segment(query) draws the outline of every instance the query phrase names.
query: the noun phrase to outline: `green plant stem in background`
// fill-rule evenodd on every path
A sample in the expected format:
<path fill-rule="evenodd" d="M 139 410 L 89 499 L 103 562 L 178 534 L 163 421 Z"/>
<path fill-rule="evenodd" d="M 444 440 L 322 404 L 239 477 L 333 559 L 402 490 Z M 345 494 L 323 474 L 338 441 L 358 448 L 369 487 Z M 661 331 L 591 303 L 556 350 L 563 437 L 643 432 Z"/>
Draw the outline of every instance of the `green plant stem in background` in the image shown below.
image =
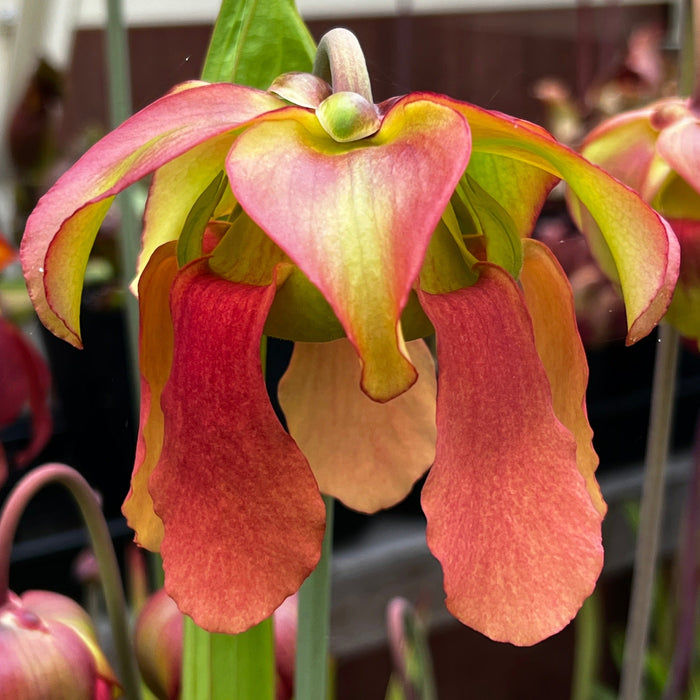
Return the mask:
<path fill-rule="evenodd" d="M 118 240 L 121 267 L 122 287 L 126 292 L 124 296 L 124 303 L 126 318 L 126 330 L 130 368 L 129 376 L 133 398 L 132 413 L 137 417 L 140 389 L 138 366 L 139 312 L 137 299 L 128 292 L 131 277 L 136 269 L 140 240 L 140 226 L 138 208 L 134 191 L 128 189 L 118 195 L 117 199 L 120 215 L 120 233 Z M 110 124 L 113 129 L 131 116 L 132 108 L 128 38 L 127 31 L 123 21 L 122 0 L 107 0 L 108 15 L 106 44 L 109 81 L 109 102 Z"/>
<path fill-rule="evenodd" d="M 696 629 L 698 598 L 700 583 L 697 576 L 700 552 L 700 412 L 697 417 L 694 441 L 692 473 L 681 542 L 676 561 L 677 565 L 678 587 L 676 621 L 676 634 L 672 660 L 662 700 L 678 700 L 688 688 L 696 644 Z"/>
<path fill-rule="evenodd" d="M 328 697 L 329 671 L 330 603 L 330 590 L 334 501 L 331 497 L 323 496 L 326 509 L 326 525 L 321 558 L 318 565 L 301 587 L 298 596 L 298 619 L 295 676 L 295 699 L 300 700 L 324 700 Z"/>
<path fill-rule="evenodd" d="M 592 700 L 595 686 L 598 678 L 598 670 L 602 645 L 602 613 L 601 604 L 598 596 L 595 591 L 585 602 L 575 619 L 575 653 L 572 685 L 571 700 Z"/>
<path fill-rule="evenodd" d="M 28 503 L 39 490 L 50 484 L 60 484 L 68 490 L 76 502 L 89 532 L 90 542 L 97 561 L 116 652 L 120 679 L 127 700 L 141 700 L 140 678 L 131 642 L 126 605 L 117 561 L 107 524 L 102 513 L 99 499 L 84 478 L 76 470 L 61 464 L 49 464 L 33 470 L 20 481 L 8 497 L 0 517 L 0 606 L 6 602 L 9 589 L 9 565 L 12 542 L 21 517 Z"/>
<path fill-rule="evenodd" d="M 384 700 L 437 700 L 437 693 L 429 642 L 428 623 L 405 598 L 397 597 L 388 602 L 386 615 L 388 642 L 394 668 Z"/>
<path fill-rule="evenodd" d="M 652 393 L 651 413 L 646 452 L 645 468 L 630 606 L 627 625 L 621 675 L 620 700 L 639 700 L 642 696 L 644 667 L 651 610 L 663 504 L 665 492 L 665 475 L 672 422 L 676 375 L 679 350 L 679 334 L 670 325 L 662 324 L 659 329 Z"/>

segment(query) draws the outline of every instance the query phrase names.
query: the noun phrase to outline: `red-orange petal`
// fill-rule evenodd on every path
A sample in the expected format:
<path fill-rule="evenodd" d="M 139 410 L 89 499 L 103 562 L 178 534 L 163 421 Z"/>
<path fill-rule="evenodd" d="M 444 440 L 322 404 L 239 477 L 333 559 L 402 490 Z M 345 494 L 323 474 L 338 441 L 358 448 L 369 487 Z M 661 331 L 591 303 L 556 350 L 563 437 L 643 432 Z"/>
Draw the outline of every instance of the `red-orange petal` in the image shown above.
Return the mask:
<path fill-rule="evenodd" d="M 148 480 L 160 457 L 163 439 L 163 413 L 160 402 L 161 394 L 169 376 L 172 361 L 173 345 L 173 332 L 169 304 L 170 289 L 178 267 L 175 255 L 176 244 L 172 242 L 159 247 L 152 255 L 139 281 L 139 301 L 140 321 L 139 360 L 141 380 L 141 409 L 134 468 L 131 480 L 131 487 L 122 509 L 129 525 L 135 532 L 135 539 L 138 544 L 153 551 L 158 551 L 163 537 L 163 521 L 154 513 L 152 500 L 148 487 Z"/>
<path fill-rule="evenodd" d="M 267 397 L 260 360 L 260 340 L 266 315 L 275 293 L 275 284 L 265 287 L 233 283 L 212 274 L 203 260 L 184 267 L 175 279 L 171 292 L 174 350 L 171 374 L 163 393 L 164 439 L 161 459 L 152 474 L 149 485 L 156 512 L 165 524 L 161 549 L 165 573 L 165 587 L 183 612 L 210 631 L 238 633 L 268 617 L 288 595 L 296 591 L 318 562 L 325 525 L 325 507 L 307 461 L 277 419 Z"/>
<path fill-rule="evenodd" d="M 474 286 L 442 295 L 420 294 L 421 302 L 436 329 L 438 344 L 439 387 L 437 411 L 438 438 L 436 460 L 423 489 L 422 502 L 428 522 L 427 536 L 430 549 L 443 565 L 447 607 L 459 620 L 496 640 L 522 645 L 533 644 L 557 632 L 571 620 L 593 588 L 602 567 L 601 516 L 594 507 L 576 463 L 576 440 L 554 415 L 548 381 L 536 351 L 531 323 L 521 294 L 513 280 L 500 267 L 481 265 L 481 278 Z"/>
<path fill-rule="evenodd" d="M 296 343 L 289 367 L 279 385 L 279 399 L 286 417 L 289 431 L 307 457 L 322 492 L 334 496 L 353 509 L 370 513 L 393 505 L 402 500 L 434 461 L 436 436 L 435 415 L 436 380 L 434 361 L 423 340 L 408 342 L 407 347 L 411 360 L 419 374 L 417 382 L 406 392 L 386 403 L 374 402 L 360 388 L 360 366 L 356 352 L 346 338 L 326 343 Z"/>
<path fill-rule="evenodd" d="M 588 367 L 585 352 L 577 328 L 572 289 L 564 272 L 551 251 L 543 243 L 527 238 L 523 241 L 524 265 L 519 278 L 533 325 L 536 349 L 548 377 L 553 399 L 553 409 L 556 416 L 573 434 L 577 443 L 577 462 L 579 470 L 585 479 L 590 496 L 601 515 L 605 515 L 607 508 L 594 475 L 599 461 L 592 444 L 593 432 L 588 422 L 585 399 L 588 377 Z"/>

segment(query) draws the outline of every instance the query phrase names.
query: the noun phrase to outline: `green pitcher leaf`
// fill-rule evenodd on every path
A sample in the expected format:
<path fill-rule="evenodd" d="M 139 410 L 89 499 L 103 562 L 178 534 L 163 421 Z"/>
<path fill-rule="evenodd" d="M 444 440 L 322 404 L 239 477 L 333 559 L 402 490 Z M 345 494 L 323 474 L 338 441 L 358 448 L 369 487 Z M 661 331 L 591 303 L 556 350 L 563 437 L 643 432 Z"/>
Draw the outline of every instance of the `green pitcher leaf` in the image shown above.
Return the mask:
<path fill-rule="evenodd" d="M 210 220 L 228 182 L 223 172 L 219 172 L 195 202 L 186 219 L 184 226 L 177 243 L 177 256 L 179 265 L 183 266 L 188 262 L 202 256 L 202 238 L 207 224 Z"/>
<path fill-rule="evenodd" d="M 315 43 L 297 10 L 294 0 L 224 0 L 214 29 L 201 79 L 210 82 L 231 82 L 267 90 L 274 78 L 285 72 L 296 71 L 310 72 L 315 54 Z"/>
<path fill-rule="evenodd" d="M 453 203 L 463 234 L 483 236 L 488 260 L 504 268 L 515 278 L 519 276 L 523 261 L 522 244 L 518 229 L 508 212 L 484 189 L 469 174 L 465 174 L 456 190 L 457 199 L 453 198 Z"/>

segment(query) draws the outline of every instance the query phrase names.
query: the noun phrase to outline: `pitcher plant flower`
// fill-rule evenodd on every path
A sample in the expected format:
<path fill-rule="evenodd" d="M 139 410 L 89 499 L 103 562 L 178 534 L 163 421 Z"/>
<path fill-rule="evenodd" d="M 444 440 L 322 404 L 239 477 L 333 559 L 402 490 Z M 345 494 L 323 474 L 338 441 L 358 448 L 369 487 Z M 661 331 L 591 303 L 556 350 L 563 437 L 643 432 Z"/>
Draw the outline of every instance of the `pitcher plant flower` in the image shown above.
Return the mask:
<path fill-rule="evenodd" d="M 582 149 L 584 156 L 602 167 L 635 190 L 669 222 L 680 243 L 681 258 L 679 279 L 666 318 L 685 337 L 692 340 L 696 346 L 700 343 L 700 107 L 697 100 L 675 97 L 661 100 L 640 109 L 622 113 L 602 123 L 585 138 Z M 572 203 L 575 215 L 594 245 L 602 245 L 598 228 L 588 215 L 576 213 L 577 203 L 574 197 Z M 616 271 L 609 266 L 607 255 L 601 257 L 606 274 L 617 280 Z"/>
<path fill-rule="evenodd" d="M 434 93 L 417 92 L 374 105 L 361 49 L 349 31 L 333 30 L 320 43 L 313 74 L 283 74 L 265 91 L 234 84 L 185 83 L 139 112 L 89 150 L 42 199 L 28 221 L 20 252 L 30 293 L 42 321 L 53 333 L 80 347 L 79 306 L 84 269 L 100 222 L 118 192 L 152 172 L 139 265 L 141 416 L 136 463 L 124 510 L 140 544 L 163 554 L 166 588 L 181 609 L 210 631 L 240 632 L 266 617 L 300 585 L 318 561 L 324 527 L 322 491 L 361 511 L 374 512 L 400 501 L 430 467 L 422 495 L 429 547 L 443 566 L 448 609 L 460 620 L 495 639 L 530 645 L 566 626 L 593 588 L 602 566 L 601 521 L 606 510 L 593 474 L 597 464 L 584 404 L 588 368 L 575 325 L 570 288 L 552 255 L 528 237 L 546 195 L 561 177 L 567 180 L 598 223 L 622 282 L 631 343 L 650 332 L 668 306 L 678 270 L 677 242 L 665 222 L 634 193 L 532 124 Z M 279 390 L 290 433 L 276 419 L 266 393 L 260 357 L 262 334 L 295 341 L 294 355 Z M 439 377 L 437 396 L 434 363 L 423 338 L 436 334 Z"/>

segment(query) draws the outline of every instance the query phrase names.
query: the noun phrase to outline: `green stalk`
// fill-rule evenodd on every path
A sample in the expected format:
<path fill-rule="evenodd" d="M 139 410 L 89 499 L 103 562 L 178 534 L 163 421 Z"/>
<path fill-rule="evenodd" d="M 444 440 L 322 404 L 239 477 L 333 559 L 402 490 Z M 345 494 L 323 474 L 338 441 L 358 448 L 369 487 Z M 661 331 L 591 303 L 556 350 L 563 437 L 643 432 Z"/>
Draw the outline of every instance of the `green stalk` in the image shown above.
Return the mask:
<path fill-rule="evenodd" d="M 601 604 L 595 591 L 584 603 L 575 620 L 575 652 L 572 687 L 571 700 L 592 700 L 595 686 L 598 676 L 598 670 L 600 651 L 602 647 L 601 622 L 602 617 Z"/>
<path fill-rule="evenodd" d="M 59 483 L 68 490 L 78 506 L 89 533 L 91 546 L 96 556 L 115 647 L 120 678 L 127 700 L 140 700 L 141 696 L 139 675 L 131 641 L 126 604 L 117 561 L 108 527 L 102 513 L 100 501 L 85 479 L 76 470 L 61 464 L 49 464 L 33 470 L 18 483 L 8 497 L 0 517 L 0 605 L 6 602 L 9 589 L 9 567 L 12 542 L 21 517 L 28 503 L 38 491 L 48 484 Z"/>
<path fill-rule="evenodd" d="M 673 405 L 679 348 L 679 336 L 677 330 L 663 323 L 659 328 L 652 394 L 651 412 L 646 455 L 631 597 L 621 673 L 620 700 L 638 700 L 643 697 L 643 680 L 657 556 L 658 552 L 665 487 L 665 477 L 673 414 Z"/>
<path fill-rule="evenodd" d="M 652 394 L 652 402 L 638 535 L 630 605 L 621 673 L 620 700 L 637 700 L 642 697 L 644 669 L 662 513 L 666 464 L 671 432 L 676 375 L 680 341 L 678 331 L 662 323 L 659 333 Z M 693 94 L 691 105 L 697 107 L 700 99 L 699 68 L 700 0 L 684 0 L 682 7 L 679 87 L 682 95 Z"/>
<path fill-rule="evenodd" d="M 676 631 L 671 662 L 664 692 L 661 700 L 678 700 L 689 687 L 696 647 L 698 646 L 696 630 L 698 601 L 700 593 L 700 581 L 697 576 L 700 547 L 700 412 L 697 417 L 694 439 L 692 474 L 681 539 L 676 559 L 676 568 L 678 580 L 677 589 Z"/>
<path fill-rule="evenodd" d="M 240 635 L 230 635 L 210 633 L 197 626 L 189 617 L 185 617 L 182 700 L 236 700 L 248 698 L 273 699 L 275 691 L 274 647 L 271 617 Z"/>
<path fill-rule="evenodd" d="M 126 332 L 129 357 L 131 370 L 129 376 L 132 391 L 134 415 L 138 415 L 137 407 L 140 388 L 138 377 L 138 366 L 139 311 L 137 299 L 128 292 L 130 281 L 135 272 L 140 242 L 140 224 L 135 193 L 129 189 L 118 195 L 117 200 L 120 213 L 120 234 L 118 241 L 120 256 L 122 287 L 126 291 L 125 296 Z M 109 110 L 111 127 L 116 128 L 131 115 L 132 105 L 128 43 L 128 35 L 123 21 L 122 0 L 107 0 L 108 17 L 106 43 L 109 80 Z"/>
<path fill-rule="evenodd" d="M 329 680 L 330 595 L 333 518 L 334 502 L 332 497 L 323 496 L 326 507 L 326 525 L 321 558 L 318 565 L 301 587 L 298 598 L 298 619 L 295 676 L 295 699 L 300 700 L 326 700 L 328 696 Z"/>

